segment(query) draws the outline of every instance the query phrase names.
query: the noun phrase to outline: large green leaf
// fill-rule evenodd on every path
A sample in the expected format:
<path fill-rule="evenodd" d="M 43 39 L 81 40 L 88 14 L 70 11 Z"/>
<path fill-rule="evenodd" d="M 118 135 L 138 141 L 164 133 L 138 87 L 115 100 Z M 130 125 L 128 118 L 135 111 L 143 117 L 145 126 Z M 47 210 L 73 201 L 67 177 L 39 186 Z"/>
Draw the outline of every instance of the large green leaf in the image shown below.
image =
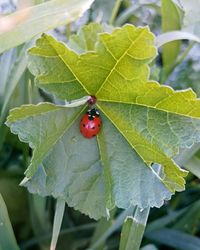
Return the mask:
<path fill-rule="evenodd" d="M 160 85 L 155 82 L 149 81 L 149 71 L 148 64 L 158 54 L 154 45 L 154 37 L 147 27 L 137 28 L 131 25 L 126 25 L 110 33 L 102 33 L 91 41 L 90 47 L 94 50 L 78 54 L 50 36 L 44 35 L 37 41 L 36 46 L 29 51 L 30 57 L 29 68 L 36 77 L 36 82 L 41 88 L 54 94 L 61 99 L 68 100 L 77 99 L 87 95 L 97 95 L 97 103 L 103 122 L 102 130 L 98 136 L 90 140 L 83 138 L 79 131 L 79 122 L 87 107 L 72 108 L 46 103 L 35 105 L 26 105 L 11 111 L 7 123 L 13 133 L 18 134 L 20 140 L 28 143 L 33 150 L 33 155 L 31 163 L 26 172 L 27 180 L 26 185 L 31 192 L 43 195 L 52 195 L 57 198 L 65 199 L 68 204 L 94 218 L 109 215 L 109 211 L 115 206 L 122 208 L 127 208 L 132 204 L 144 208 L 150 206 L 160 207 L 176 190 L 181 191 L 184 187 L 186 172 L 178 167 L 172 158 L 178 153 L 179 149 L 191 147 L 194 143 L 200 141 L 200 103 L 192 90 L 180 91 L 176 92 L 169 87 Z M 156 164 L 152 165 L 153 162 L 161 165 L 159 174 L 156 173 Z M 83 30 L 74 41 L 78 41 L 85 31 Z M 87 40 L 87 35 L 83 38 Z"/>
<path fill-rule="evenodd" d="M 75 20 L 81 16 L 90 6 L 94 0 L 81 0 L 83 1 L 75 0 L 53 0 L 38 5 L 21 10 L 12 14 L 1 19 L 1 23 L 4 24 L 8 23 L 9 29 L 5 32 L 1 32 L 0 28 L 0 53 L 1 53 L 8 49 L 16 46 L 25 42 L 29 40 L 35 36 L 43 32 L 54 28 L 71 22 Z"/>

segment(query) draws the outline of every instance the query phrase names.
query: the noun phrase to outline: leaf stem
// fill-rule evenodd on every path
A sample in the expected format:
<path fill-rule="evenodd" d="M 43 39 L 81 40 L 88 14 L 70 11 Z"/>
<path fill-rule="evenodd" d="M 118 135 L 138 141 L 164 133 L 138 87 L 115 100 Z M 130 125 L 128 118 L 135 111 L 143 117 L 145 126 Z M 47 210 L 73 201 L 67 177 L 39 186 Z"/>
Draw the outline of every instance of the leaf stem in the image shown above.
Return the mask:
<path fill-rule="evenodd" d="M 114 8 L 113 8 L 109 22 L 110 26 L 111 25 L 113 24 L 119 10 L 122 0 L 116 0 L 115 3 Z"/>
<path fill-rule="evenodd" d="M 58 199 L 56 205 L 56 209 L 54 218 L 53 227 L 52 239 L 51 240 L 50 250 L 55 250 L 61 226 L 64 213 L 65 203 L 65 201 L 61 199 Z"/>

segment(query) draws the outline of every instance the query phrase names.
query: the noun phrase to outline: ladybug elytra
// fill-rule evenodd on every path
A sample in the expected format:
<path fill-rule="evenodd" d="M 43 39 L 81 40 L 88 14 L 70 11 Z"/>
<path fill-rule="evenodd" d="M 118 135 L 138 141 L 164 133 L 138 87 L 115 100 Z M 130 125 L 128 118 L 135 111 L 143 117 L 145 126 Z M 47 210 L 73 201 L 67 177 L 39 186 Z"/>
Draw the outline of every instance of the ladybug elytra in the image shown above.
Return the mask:
<path fill-rule="evenodd" d="M 81 120 L 80 125 L 80 131 L 83 136 L 88 139 L 93 137 L 97 135 L 99 132 L 101 128 L 101 119 L 99 115 L 99 112 L 94 108 L 89 110 L 88 110 L 86 114 L 85 114 Z"/>

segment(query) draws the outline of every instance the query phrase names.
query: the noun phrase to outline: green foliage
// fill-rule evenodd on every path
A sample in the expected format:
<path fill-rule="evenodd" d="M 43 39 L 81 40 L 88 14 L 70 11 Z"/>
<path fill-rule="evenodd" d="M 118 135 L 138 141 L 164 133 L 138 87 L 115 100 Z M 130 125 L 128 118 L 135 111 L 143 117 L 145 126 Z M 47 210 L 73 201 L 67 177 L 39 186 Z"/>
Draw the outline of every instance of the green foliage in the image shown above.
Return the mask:
<path fill-rule="evenodd" d="M 20 22 L 18 25 L 13 25 L 13 27 L 6 32 L 0 34 L 0 54 L 6 50 L 21 44 L 29 40 L 42 32 L 52 29 L 60 25 L 63 25 L 71 22 L 75 20 L 83 14 L 90 6 L 93 0 L 82 0 L 81 2 L 76 0 L 71 1 L 61 0 L 53 0 L 36 6 L 30 7 L 24 10 L 19 11 L 14 13 L 9 16 L 11 23 Z M 5 23 L 8 17 L 5 17 Z M 25 21 L 19 22 L 21 19 Z"/>
<path fill-rule="evenodd" d="M 184 39 L 199 42 L 199 22 L 198 9 L 199 1 L 171 0 L 162 1 L 152 0 L 131 1 L 127 0 L 106 1 L 96 0 L 90 9 L 75 23 L 69 23 L 79 17 L 92 1 L 35 0 L 33 3 L 38 5 L 10 15 L 0 21 L 20 21 L 17 26 L 13 25 L 8 32 L 0 34 L 0 52 L 26 41 L 27 43 L 3 54 L 0 58 L 0 104 L 1 108 L 0 129 L 0 191 L 5 199 L 9 214 L 20 249 L 49 249 L 49 242 L 53 250 L 60 235 L 56 249 L 90 249 L 99 250 L 104 248 L 113 249 L 123 248 L 132 249 L 134 244 L 138 249 L 142 238 L 141 250 L 165 249 L 167 246 L 179 249 L 199 249 L 199 201 L 199 151 L 200 143 L 193 144 L 199 141 L 199 101 L 191 89 L 175 91 L 171 88 L 180 89 L 193 88 L 199 97 L 199 48 L 192 43 L 183 42 L 181 46 L 182 54 L 178 55 L 180 41 L 172 46 L 167 42 Z M 79 132 L 79 121 L 88 108 L 86 102 L 90 94 L 95 94 L 98 99 L 96 105 L 103 121 L 103 126 L 99 135 L 91 140 L 84 139 Z M 37 42 L 36 46 L 30 50 L 28 59 L 25 49 L 35 40 L 28 41 L 31 37 L 64 23 L 67 27 L 59 27 L 52 32 L 56 38 L 68 41 L 67 46 L 48 35 L 43 35 Z M 0 243 L 15 244 L 15 239 L 7 240 L 9 233 L 3 226 Z M 186 174 L 179 166 L 191 171 L 187 177 L 186 191 L 171 197 L 175 190 L 183 191 L 185 182 L 183 178 Z M 4 124 L 8 109 L 29 103 L 11 111 L 7 122 L 14 134 L 11 134 Z M 146 25 L 157 35 L 156 40 L 148 28 L 137 28 L 131 25 L 115 28 L 129 22 L 140 27 Z M 26 176 L 22 182 L 33 195 L 24 188 L 18 186 L 27 167 Z M 105 216 L 98 223 L 79 213 L 80 211 L 96 219 Z M 144 231 L 149 212 L 151 206 L 159 207 L 164 203 L 161 209 L 151 209 L 147 227 Z M 120 229 L 128 215 L 129 219 L 124 224 L 120 243 Z M 28 145 L 20 142 L 15 134 L 18 134 L 21 141 L 29 144 L 32 150 L 28 150 Z M 164 45 L 158 57 L 155 45 L 158 48 Z M 181 27 L 181 31 L 167 32 Z M 0 2 L 0 13 L 5 5 Z M 82 25 L 92 20 L 99 22 Z M 152 80 L 161 81 L 162 86 Z M 33 75 L 27 69 L 27 62 Z M 81 27 L 77 34 L 72 33 Z M 160 34 L 162 24 L 164 33 Z M 149 65 L 152 69 L 149 77 Z M 36 80 L 34 86 L 33 81 L 34 75 Z M 125 208 L 122 212 L 118 207 Z M 164 60 L 160 63 L 161 56 Z"/>

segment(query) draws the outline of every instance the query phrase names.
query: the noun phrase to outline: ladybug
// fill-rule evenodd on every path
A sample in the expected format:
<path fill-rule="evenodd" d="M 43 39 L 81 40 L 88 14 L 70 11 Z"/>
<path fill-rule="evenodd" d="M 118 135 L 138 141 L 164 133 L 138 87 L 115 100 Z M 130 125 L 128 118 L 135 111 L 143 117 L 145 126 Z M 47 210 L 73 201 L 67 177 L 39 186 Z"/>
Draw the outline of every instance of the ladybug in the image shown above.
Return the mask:
<path fill-rule="evenodd" d="M 84 137 L 89 139 L 97 135 L 99 132 L 101 128 L 101 119 L 98 111 L 94 108 L 93 108 L 89 110 L 88 110 L 86 114 L 82 117 L 80 124 L 80 131 L 81 133 Z"/>

